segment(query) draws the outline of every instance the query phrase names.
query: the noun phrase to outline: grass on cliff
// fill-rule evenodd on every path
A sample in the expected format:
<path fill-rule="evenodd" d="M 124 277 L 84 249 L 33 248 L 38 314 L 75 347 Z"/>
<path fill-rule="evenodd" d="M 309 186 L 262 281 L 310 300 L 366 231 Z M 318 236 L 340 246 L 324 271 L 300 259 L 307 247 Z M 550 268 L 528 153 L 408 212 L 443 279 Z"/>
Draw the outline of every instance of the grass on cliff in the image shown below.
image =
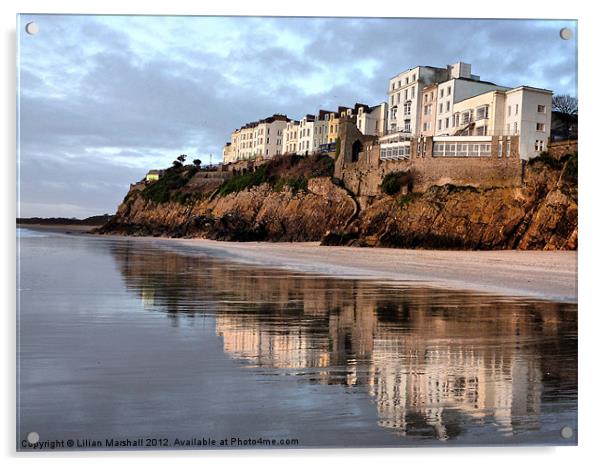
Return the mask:
<path fill-rule="evenodd" d="M 177 201 L 179 191 L 187 184 L 197 171 L 195 167 L 174 167 L 166 170 L 165 175 L 158 180 L 149 184 L 143 189 L 141 194 L 146 199 L 158 203 L 168 202 L 172 200 Z"/>
<path fill-rule="evenodd" d="M 250 172 L 238 174 L 229 179 L 219 188 L 218 195 L 223 196 L 248 189 L 267 182 L 275 191 L 280 191 L 286 186 L 290 187 L 293 192 L 306 190 L 309 179 L 317 177 L 332 177 L 334 172 L 334 161 L 329 156 L 320 154 L 303 157 L 296 155 L 277 156 Z"/>

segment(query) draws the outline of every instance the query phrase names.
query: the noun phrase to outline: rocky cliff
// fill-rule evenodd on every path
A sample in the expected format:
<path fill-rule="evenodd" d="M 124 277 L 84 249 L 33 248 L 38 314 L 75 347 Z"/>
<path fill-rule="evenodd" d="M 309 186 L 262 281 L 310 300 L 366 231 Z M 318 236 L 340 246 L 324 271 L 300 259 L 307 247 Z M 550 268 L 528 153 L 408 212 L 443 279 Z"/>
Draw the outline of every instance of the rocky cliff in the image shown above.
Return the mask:
<path fill-rule="evenodd" d="M 472 249 L 577 249 L 577 204 L 576 155 L 560 163 L 544 159 L 524 166 L 523 187 L 482 189 L 449 185 L 432 187 L 423 193 L 383 195 L 362 211 L 351 193 L 332 179 L 331 165 L 319 156 L 300 162 L 296 160 L 259 168 L 253 173 L 239 174 L 226 181 L 201 183 L 186 167 L 172 174 L 172 180 L 161 185 L 134 185 L 120 206 L 114 218 L 98 231 L 102 233 L 183 237 L 196 237 L 237 241 L 318 241 L 331 245 Z"/>

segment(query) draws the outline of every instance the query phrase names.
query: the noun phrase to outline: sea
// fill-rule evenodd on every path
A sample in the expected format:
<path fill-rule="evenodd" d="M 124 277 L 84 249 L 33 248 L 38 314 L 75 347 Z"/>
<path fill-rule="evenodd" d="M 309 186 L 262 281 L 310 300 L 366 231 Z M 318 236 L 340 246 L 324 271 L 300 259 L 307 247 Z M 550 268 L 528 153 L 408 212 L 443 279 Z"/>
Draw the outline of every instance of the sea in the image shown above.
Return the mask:
<path fill-rule="evenodd" d="M 149 449 L 255 449 L 259 448 L 432 447 L 504 445 L 577 445 L 577 304 L 436 288 L 413 283 L 326 276 L 239 263 L 204 249 L 151 239 L 70 234 L 19 228 L 17 258 L 17 447 L 18 451 Z"/>

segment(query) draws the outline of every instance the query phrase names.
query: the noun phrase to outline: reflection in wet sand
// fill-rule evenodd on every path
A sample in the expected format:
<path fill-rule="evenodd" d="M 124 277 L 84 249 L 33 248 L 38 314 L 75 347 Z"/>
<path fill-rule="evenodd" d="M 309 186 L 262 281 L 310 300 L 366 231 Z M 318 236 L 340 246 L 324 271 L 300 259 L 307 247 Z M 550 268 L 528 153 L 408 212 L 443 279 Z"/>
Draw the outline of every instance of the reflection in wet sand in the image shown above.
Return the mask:
<path fill-rule="evenodd" d="M 543 429 L 542 419 L 563 408 L 576 414 L 577 386 L 577 314 L 575 305 L 510 299 L 481 294 L 379 283 L 365 280 L 344 280 L 242 266 L 210 258 L 167 252 L 123 242 L 112 245 L 111 249 L 129 288 L 139 295 L 148 310 L 165 310 L 176 326 L 182 318 L 189 322 L 198 316 L 212 315 L 225 352 L 249 365 L 292 373 L 311 384 L 343 385 L 364 390 L 373 398 L 380 427 L 399 435 L 443 440 L 464 435 L 469 430 L 477 437 L 479 426 L 492 426 L 499 436 L 510 436 Z"/>

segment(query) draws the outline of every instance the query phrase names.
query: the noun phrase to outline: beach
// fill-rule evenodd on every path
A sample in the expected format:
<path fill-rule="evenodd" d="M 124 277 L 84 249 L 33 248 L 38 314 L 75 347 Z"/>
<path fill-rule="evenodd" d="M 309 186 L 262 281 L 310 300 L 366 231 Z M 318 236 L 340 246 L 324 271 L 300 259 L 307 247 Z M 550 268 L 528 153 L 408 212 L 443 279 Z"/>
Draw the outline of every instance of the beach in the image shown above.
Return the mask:
<path fill-rule="evenodd" d="M 414 282 L 441 287 L 486 292 L 510 296 L 528 297 L 567 302 L 577 302 L 577 251 L 519 251 L 515 250 L 481 251 L 413 250 L 404 249 L 337 247 L 321 246 L 317 243 L 236 243 L 197 239 L 156 239 L 160 243 L 172 243 L 239 262 L 295 270 L 344 278 L 365 278 Z"/>
<path fill-rule="evenodd" d="M 177 246 L 179 253 L 199 252 L 237 262 L 274 268 L 279 268 L 342 278 L 356 278 L 379 279 L 386 281 L 408 281 L 445 288 L 493 293 L 507 296 L 526 297 L 566 302 L 577 302 L 577 251 L 531 251 L 507 250 L 485 251 L 466 251 L 377 248 L 364 248 L 337 246 L 320 246 L 319 242 L 299 243 L 229 242 L 200 239 L 191 239 L 113 236 L 118 238 L 153 242 L 164 247 Z M 25 228 L 72 234 L 85 233 L 96 227 L 84 225 L 20 225 Z"/>

